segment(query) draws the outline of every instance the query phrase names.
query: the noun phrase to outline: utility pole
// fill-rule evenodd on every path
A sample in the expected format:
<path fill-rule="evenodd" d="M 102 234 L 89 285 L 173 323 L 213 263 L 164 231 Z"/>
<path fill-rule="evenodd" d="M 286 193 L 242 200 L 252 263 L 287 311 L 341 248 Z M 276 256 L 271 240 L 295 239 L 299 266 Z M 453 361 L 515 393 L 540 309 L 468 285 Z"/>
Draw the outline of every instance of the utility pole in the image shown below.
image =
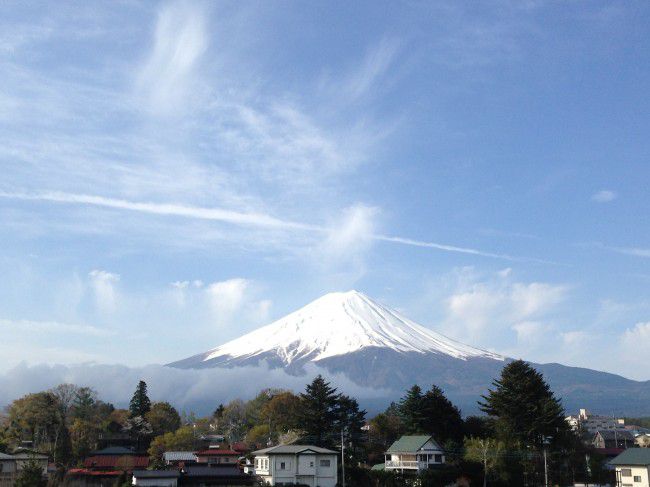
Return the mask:
<path fill-rule="evenodd" d="M 342 487 L 346 487 L 345 472 L 345 459 L 344 452 L 345 448 L 344 443 L 344 429 L 342 429 L 341 432 L 341 456 L 342 478 Z"/>
<path fill-rule="evenodd" d="M 546 446 L 544 446 L 544 460 L 545 480 L 545 487 L 548 487 L 548 476 L 547 459 L 547 455 Z"/>

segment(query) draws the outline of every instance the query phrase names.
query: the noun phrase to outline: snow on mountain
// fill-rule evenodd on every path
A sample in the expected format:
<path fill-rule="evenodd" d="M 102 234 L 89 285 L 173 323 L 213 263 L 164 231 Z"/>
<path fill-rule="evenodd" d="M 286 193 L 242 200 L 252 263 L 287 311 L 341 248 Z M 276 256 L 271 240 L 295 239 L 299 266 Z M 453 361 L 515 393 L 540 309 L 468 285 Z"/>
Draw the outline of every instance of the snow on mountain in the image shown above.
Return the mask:
<path fill-rule="evenodd" d="M 457 342 L 413 322 L 396 311 L 386 307 L 357 291 L 327 294 L 296 311 L 270 324 L 220 346 L 194 358 L 198 361 L 218 363 L 270 355 L 275 356 L 287 366 L 295 362 L 319 361 L 327 358 L 349 354 L 373 347 L 404 353 L 409 352 L 441 354 L 457 359 L 480 358 L 503 360 L 504 357 Z M 197 363 L 197 367 L 206 365 Z"/>

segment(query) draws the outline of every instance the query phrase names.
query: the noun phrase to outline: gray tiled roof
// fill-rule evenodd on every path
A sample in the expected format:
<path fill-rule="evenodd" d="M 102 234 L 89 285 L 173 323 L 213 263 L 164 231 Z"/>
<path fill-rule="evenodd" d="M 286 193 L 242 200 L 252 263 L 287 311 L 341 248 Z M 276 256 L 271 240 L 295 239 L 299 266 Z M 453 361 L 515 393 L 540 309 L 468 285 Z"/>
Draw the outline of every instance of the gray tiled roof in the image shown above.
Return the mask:
<path fill-rule="evenodd" d="M 650 448 L 628 448 L 608 463 L 621 466 L 630 465 L 638 465 L 643 466 L 650 465 Z"/>
<path fill-rule="evenodd" d="M 163 456 L 165 461 L 197 461 L 197 457 L 194 452 L 190 451 L 167 451 L 169 452 L 164 452 Z"/>
<path fill-rule="evenodd" d="M 294 444 L 290 445 L 281 445 L 273 447 L 263 449 L 253 452 L 253 455 L 258 456 L 262 455 L 285 454 L 297 454 L 310 450 L 316 453 L 327 454 L 337 454 L 334 451 L 327 449 L 311 445 L 299 445 Z"/>

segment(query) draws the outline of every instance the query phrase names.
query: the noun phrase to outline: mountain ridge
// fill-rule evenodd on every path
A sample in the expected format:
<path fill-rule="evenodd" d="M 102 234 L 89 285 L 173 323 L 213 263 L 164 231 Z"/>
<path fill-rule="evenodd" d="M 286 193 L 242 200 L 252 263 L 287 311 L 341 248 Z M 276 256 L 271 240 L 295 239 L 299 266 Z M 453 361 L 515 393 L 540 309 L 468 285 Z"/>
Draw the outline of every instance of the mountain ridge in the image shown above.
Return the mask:
<path fill-rule="evenodd" d="M 291 375 L 305 375 L 307 364 L 313 364 L 330 374 L 342 374 L 356 384 L 394 391 L 384 402 L 395 400 L 405 389 L 416 383 L 424 387 L 435 384 L 443 388 L 446 394 L 466 412 L 478 412 L 476 402 L 500 373 L 502 366 L 513 359 L 458 342 L 416 323 L 358 291 L 327 294 L 276 321 L 205 352 L 168 364 L 172 367 L 191 369 L 219 367 L 262 366 L 283 369 Z M 536 364 L 531 362 L 547 379 L 552 388 L 563 400 L 565 407 L 571 410 L 586 407 L 594 411 L 626 413 L 630 415 L 650 414 L 650 382 L 635 381 L 615 374 L 559 364 Z"/>

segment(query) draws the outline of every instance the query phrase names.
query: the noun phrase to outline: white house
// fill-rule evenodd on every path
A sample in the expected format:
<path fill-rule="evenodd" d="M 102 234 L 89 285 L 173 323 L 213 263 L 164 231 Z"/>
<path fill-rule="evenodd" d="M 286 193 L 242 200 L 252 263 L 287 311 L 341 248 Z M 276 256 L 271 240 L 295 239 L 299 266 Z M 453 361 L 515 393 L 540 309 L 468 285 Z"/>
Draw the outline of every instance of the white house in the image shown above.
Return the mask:
<path fill-rule="evenodd" d="M 133 470 L 132 485 L 155 487 L 177 487 L 180 474 L 179 470 Z"/>
<path fill-rule="evenodd" d="M 431 435 L 405 435 L 393 443 L 386 452 L 384 468 L 388 471 L 414 472 L 415 473 L 428 469 L 434 468 L 445 463 L 445 457 L 444 452 Z"/>
<path fill-rule="evenodd" d="M 278 486 L 289 484 L 303 484 L 312 487 L 335 487 L 337 483 L 337 452 L 327 449 L 309 445 L 281 445 L 253 452 L 255 472 L 261 479 L 269 485 Z"/>
<path fill-rule="evenodd" d="M 646 448 L 629 448 L 609 462 L 609 463 L 615 467 L 616 473 L 616 487 L 650 487 L 650 477 L 649 473 L 650 463 L 650 449 Z"/>

